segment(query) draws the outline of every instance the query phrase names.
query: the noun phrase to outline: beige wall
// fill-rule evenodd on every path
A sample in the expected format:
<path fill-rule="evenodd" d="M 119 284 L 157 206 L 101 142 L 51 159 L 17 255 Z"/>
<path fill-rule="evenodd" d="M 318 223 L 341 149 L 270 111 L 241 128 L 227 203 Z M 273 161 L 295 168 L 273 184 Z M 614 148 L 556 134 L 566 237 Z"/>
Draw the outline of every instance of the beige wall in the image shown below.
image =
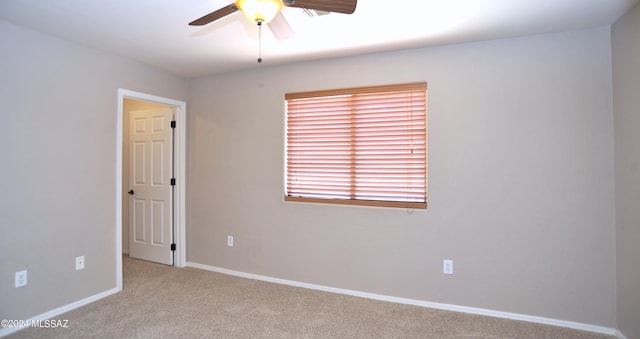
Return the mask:
<path fill-rule="evenodd" d="M 613 58 L 613 84 L 615 139 L 616 195 L 617 249 L 617 306 L 618 328 L 628 338 L 640 338 L 640 266 L 638 262 L 640 255 L 640 108 L 639 90 L 640 86 L 640 6 L 636 6 L 613 26 L 612 32 Z"/>
<path fill-rule="evenodd" d="M 123 142 L 122 177 L 122 250 L 126 255 L 129 251 L 129 195 L 127 192 L 130 190 L 129 177 L 129 120 L 131 112 L 137 110 L 148 110 L 158 108 L 166 108 L 170 106 L 144 101 L 125 98 L 123 101 Z"/>
<path fill-rule="evenodd" d="M 116 188 L 116 146 L 118 87 L 183 100 L 187 97 L 187 80 L 129 60 L 77 45 L 0 21 L 0 98 L 3 122 L 0 126 L 0 173 L 4 179 L 0 205 L 0 319 L 27 319 L 111 289 L 116 287 Z M 28 269 L 28 286 L 16 289 L 13 285 L 14 272 Z M 81 255 L 86 257 L 86 269 L 75 272 L 74 258 Z"/>
<path fill-rule="evenodd" d="M 370 55 L 268 67 L 268 55 L 262 68 L 192 80 L 190 84 L 188 194 L 188 261 L 289 280 L 399 297 L 532 315 L 609 327 L 616 327 L 613 126 L 612 118 L 610 29 L 604 28 L 581 31 Z M 428 81 L 429 147 L 429 210 L 412 210 L 292 203 L 283 203 L 283 94 L 288 92 L 409 82 Z M 454 259 L 455 275 L 442 275 L 442 259 Z M 235 235 L 235 248 L 225 247 L 226 235 Z"/>

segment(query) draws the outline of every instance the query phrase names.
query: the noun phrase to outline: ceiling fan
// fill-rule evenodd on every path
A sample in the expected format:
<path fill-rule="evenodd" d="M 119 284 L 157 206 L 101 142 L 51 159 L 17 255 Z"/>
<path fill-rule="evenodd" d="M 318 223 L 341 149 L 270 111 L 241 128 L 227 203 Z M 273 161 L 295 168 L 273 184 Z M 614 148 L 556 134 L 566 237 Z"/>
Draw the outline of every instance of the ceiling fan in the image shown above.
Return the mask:
<path fill-rule="evenodd" d="M 352 14 L 355 10 L 357 4 L 357 0 L 236 0 L 235 2 L 202 17 L 189 23 L 190 26 L 200 26 L 205 25 L 235 12 L 241 10 L 250 21 L 255 22 L 260 26 L 266 22 L 277 40 L 282 40 L 290 38 L 294 35 L 293 31 L 284 17 L 280 12 L 283 6 L 328 12 L 334 12 L 348 14 Z"/>

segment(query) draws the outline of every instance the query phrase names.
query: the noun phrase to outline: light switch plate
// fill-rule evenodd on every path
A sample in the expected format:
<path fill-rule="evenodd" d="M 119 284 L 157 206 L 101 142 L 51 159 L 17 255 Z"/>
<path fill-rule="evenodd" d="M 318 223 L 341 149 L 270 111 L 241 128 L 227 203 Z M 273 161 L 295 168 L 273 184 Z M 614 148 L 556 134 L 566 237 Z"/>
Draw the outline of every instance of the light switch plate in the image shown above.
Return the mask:
<path fill-rule="evenodd" d="M 85 268 L 85 257 L 83 256 L 78 256 L 80 257 L 76 257 L 75 262 L 75 269 L 77 270 L 81 270 Z"/>

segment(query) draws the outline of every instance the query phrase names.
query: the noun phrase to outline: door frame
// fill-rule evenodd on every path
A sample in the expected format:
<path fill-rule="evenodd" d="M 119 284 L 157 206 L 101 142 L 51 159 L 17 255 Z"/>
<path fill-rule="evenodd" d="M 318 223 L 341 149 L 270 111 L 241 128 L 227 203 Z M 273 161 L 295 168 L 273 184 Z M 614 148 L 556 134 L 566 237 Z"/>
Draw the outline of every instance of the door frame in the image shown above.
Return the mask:
<path fill-rule="evenodd" d="M 118 290 L 122 290 L 122 205 L 123 199 L 122 180 L 123 150 L 124 98 L 152 102 L 174 107 L 176 120 L 174 157 L 175 161 L 175 176 L 176 180 L 174 201 L 175 207 L 174 221 L 175 219 L 174 240 L 176 247 L 174 259 L 174 267 L 186 267 L 186 158 L 186 102 L 119 88 L 118 93 L 116 163 L 116 237 L 115 241 L 117 285 Z"/>

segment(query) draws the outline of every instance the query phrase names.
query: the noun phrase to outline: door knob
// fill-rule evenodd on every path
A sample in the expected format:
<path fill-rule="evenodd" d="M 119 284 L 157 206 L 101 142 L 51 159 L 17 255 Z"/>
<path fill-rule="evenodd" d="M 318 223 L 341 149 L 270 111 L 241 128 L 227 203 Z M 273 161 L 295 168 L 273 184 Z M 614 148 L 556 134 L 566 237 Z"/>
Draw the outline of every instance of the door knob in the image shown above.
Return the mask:
<path fill-rule="evenodd" d="M 134 192 L 135 191 L 131 190 L 127 192 L 131 195 L 135 194 L 134 193 Z"/>

